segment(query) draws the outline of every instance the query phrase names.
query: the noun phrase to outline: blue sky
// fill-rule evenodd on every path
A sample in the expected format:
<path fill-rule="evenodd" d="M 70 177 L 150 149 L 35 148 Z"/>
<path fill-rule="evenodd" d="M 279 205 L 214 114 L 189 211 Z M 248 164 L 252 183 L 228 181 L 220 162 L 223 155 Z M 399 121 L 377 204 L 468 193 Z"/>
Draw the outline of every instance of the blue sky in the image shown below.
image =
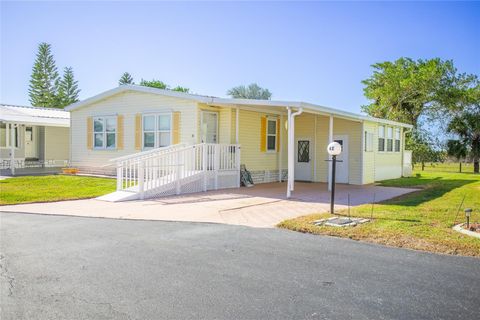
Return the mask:
<path fill-rule="evenodd" d="M 357 3 L 285 3 L 214 3 L 108 2 L 1 2 L 0 103 L 28 104 L 28 85 L 38 43 L 45 42 L 51 43 L 59 71 L 66 66 L 72 66 L 81 89 L 80 98 L 85 98 L 117 86 L 119 78 L 124 71 L 130 72 L 135 80 L 156 78 L 169 84 L 186 86 L 196 93 L 226 97 L 226 91 L 233 86 L 255 82 L 269 89 L 276 100 L 301 100 L 358 112 L 365 102 L 361 81 L 371 74 L 371 64 L 400 57 L 453 59 L 459 71 L 480 74 L 480 3 L 469 2 L 453 3 Z"/>

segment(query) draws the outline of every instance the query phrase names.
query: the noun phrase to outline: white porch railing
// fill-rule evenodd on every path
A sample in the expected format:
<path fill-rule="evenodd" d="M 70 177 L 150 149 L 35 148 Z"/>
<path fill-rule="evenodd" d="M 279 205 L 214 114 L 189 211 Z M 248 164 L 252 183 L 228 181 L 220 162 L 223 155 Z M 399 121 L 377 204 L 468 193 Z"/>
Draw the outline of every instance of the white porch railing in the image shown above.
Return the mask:
<path fill-rule="evenodd" d="M 117 166 L 117 190 L 138 193 L 140 199 L 157 197 L 176 194 L 181 194 L 236 187 L 240 187 L 240 146 L 233 144 L 197 144 L 192 146 L 178 145 L 152 150 L 114 159 Z"/>
<path fill-rule="evenodd" d="M 33 160 L 17 159 L 13 162 L 15 169 L 36 168 L 47 168 L 64 167 L 68 167 L 69 164 L 69 160 L 59 160 L 61 159 L 56 160 L 52 159 L 44 160 Z M 10 169 L 12 161 L 9 159 L 0 159 L 0 169 Z"/>

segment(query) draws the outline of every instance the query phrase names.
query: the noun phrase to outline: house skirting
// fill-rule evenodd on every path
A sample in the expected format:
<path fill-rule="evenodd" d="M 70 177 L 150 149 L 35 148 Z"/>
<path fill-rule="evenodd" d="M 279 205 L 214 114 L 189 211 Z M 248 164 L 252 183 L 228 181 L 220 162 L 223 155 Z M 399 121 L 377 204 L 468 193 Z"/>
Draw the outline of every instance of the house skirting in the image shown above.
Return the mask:
<path fill-rule="evenodd" d="M 254 184 L 264 183 L 277 182 L 279 181 L 279 170 L 258 170 L 256 171 L 250 171 Z M 284 169 L 282 171 L 282 181 L 286 180 L 288 176 L 288 170 Z"/>
<path fill-rule="evenodd" d="M 81 174 L 102 175 L 108 176 L 112 176 L 112 177 L 116 176 L 116 168 L 114 167 L 101 167 L 81 166 L 71 166 L 78 169 Z"/>

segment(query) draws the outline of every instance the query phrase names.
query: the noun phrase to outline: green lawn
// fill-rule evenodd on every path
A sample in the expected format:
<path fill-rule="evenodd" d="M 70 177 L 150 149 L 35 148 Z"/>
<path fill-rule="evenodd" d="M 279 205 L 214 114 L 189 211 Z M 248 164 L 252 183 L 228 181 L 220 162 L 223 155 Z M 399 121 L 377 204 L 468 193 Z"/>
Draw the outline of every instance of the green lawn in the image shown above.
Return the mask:
<path fill-rule="evenodd" d="M 459 163 L 426 163 L 423 172 L 444 172 L 459 173 Z M 468 164 L 463 163 L 462 166 L 462 173 L 473 173 L 473 163 L 466 163 Z M 417 164 L 415 167 L 417 173 L 422 173 L 421 166 L 421 164 Z"/>
<path fill-rule="evenodd" d="M 480 239 L 469 237 L 452 230 L 453 225 L 464 221 L 463 209 L 455 220 L 457 210 L 464 196 L 465 198 L 463 208 L 470 207 L 474 209 L 472 221 L 480 221 L 480 175 L 465 173 L 435 172 L 429 171 L 414 171 L 421 177 L 404 178 L 385 181 L 380 184 L 384 186 L 407 187 L 419 187 L 423 190 L 374 205 L 373 221 L 368 223 L 351 228 L 341 228 L 312 225 L 312 221 L 332 215 L 326 214 L 314 214 L 282 222 L 278 227 L 309 233 L 330 235 L 383 244 L 441 253 L 475 256 L 480 256 Z M 362 205 L 351 209 L 351 215 L 354 216 L 370 218 L 372 205 Z M 339 213 L 346 215 L 345 211 Z"/>
<path fill-rule="evenodd" d="M 50 175 L 48 176 L 33 176 L 17 177 L 0 180 L 0 205 L 15 204 L 37 202 L 46 202 L 66 200 L 90 198 L 95 197 L 115 191 L 116 187 L 116 180 L 114 179 L 80 176 L 58 175 Z"/>

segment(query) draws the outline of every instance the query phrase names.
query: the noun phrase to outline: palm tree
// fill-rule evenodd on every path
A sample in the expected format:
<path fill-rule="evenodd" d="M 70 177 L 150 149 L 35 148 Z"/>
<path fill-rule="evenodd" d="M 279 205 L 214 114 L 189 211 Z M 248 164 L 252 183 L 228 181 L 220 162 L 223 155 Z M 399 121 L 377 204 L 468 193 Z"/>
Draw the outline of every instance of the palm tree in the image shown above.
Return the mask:
<path fill-rule="evenodd" d="M 447 143 L 447 154 L 452 157 L 453 157 L 459 161 L 459 171 L 461 174 L 462 170 L 462 162 L 466 157 L 468 153 L 467 146 L 459 140 L 448 140 Z"/>
<path fill-rule="evenodd" d="M 477 106 L 464 111 L 460 114 L 453 117 L 447 128 L 448 132 L 456 134 L 464 144 L 468 146 L 469 150 L 469 156 L 473 159 L 474 165 L 474 173 L 479 173 L 480 145 L 480 107 Z"/>

